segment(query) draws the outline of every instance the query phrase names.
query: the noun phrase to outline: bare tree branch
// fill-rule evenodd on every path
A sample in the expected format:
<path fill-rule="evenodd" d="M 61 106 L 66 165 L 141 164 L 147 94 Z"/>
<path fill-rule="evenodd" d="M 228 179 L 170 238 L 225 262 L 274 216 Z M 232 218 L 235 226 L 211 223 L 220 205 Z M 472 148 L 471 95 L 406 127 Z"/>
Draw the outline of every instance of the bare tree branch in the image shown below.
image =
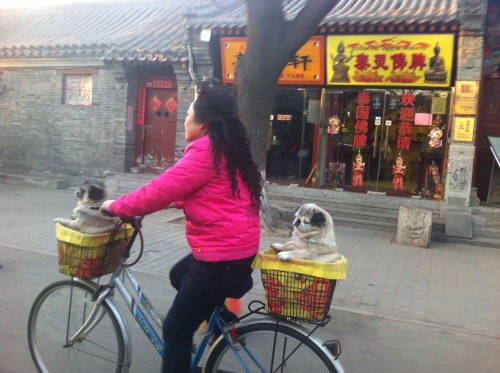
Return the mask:
<path fill-rule="evenodd" d="M 308 41 L 311 36 L 316 30 L 322 19 L 338 4 L 339 0 L 309 0 L 293 20 L 287 22 L 286 29 L 286 33 L 291 36 L 288 38 L 287 49 L 296 51 L 297 50 Z"/>

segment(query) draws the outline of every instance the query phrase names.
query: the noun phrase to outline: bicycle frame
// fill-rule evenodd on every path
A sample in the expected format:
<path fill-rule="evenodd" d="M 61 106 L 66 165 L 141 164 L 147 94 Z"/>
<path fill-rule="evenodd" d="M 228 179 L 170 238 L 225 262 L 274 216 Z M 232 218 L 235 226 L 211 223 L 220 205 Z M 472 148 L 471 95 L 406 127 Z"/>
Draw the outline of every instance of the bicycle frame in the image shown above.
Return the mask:
<path fill-rule="evenodd" d="M 101 320 L 104 315 L 103 301 L 107 303 L 115 314 L 125 342 L 124 363 L 123 371 L 127 373 L 131 364 L 132 346 L 129 328 L 123 314 L 113 298 L 115 288 L 117 289 L 136 321 L 159 354 L 163 357 L 165 353 L 165 346 L 149 318 L 150 316 L 157 328 L 161 329 L 163 323 L 160 315 L 153 306 L 129 268 L 119 265 L 114 272 L 106 285 L 98 286 L 95 282 L 74 277 L 73 281 L 83 282 L 96 290 L 94 295 L 97 299 L 85 322 L 76 333 L 67 340 L 66 347 L 86 337 Z M 217 307 L 212 314 L 207 327 L 198 346 L 193 346 L 193 357 L 190 372 L 195 371 L 208 344 L 209 338 L 216 325 L 222 332 L 222 336 L 230 341 L 224 330 L 227 324 L 220 316 L 221 308 Z M 125 284 L 126 278 L 133 289 L 139 302 L 138 303 Z M 136 237 L 135 231 L 125 252 L 129 251 Z M 126 261 L 126 254 L 121 259 L 121 265 Z"/>
<path fill-rule="evenodd" d="M 97 326 L 104 316 L 103 301 L 107 304 L 116 317 L 123 337 L 125 347 L 123 372 L 127 373 L 131 364 L 132 350 L 132 342 L 129 327 L 123 314 L 113 298 L 115 288 L 120 294 L 136 321 L 159 354 L 163 357 L 165 353 L 165 345 L 155 329 L 153 322 L 157 329 L 162 329 L 162 319 L 151 303 L 128 267 L 124 266 L 129 252 L 138 233 L 136 228 L 120 260 L 121 262 L 114 271 L 108 283 L 100 286 L 95 282 L 74 277 L 72 281 L 84 283 L 95 290 L 94 298 L 96 300 L 85 322 L 75 334 L 67 339 L 66 347 L 70 346 L 84 338 Z M 212 314 L 205 331 L 198 346 L 193 346 L 192 352 L 193 356 L 190 371 L 195 372 L 207 346 L 215 327 L 222 331 L 221 335 L 215 343 L 219 342 L 221 338 L 225 339 L 246 373 L 251 371 L 243 359 L 238 348 L 233 343 L 231 332 L 228 328 L 228 324 L 221 318 L 220 313 L 224 306 L 216 308 Z M 239 318 L 238 321 L 245 319 L 252 314 L 260 314 L 266 317 L 247 320 L 240 325 L 263 322 L 277 324 L 279 320 L 273 319 L 260 312 L 264 305 L 259 309 L 249 309 L 250 312 Z M 312 334 L 321 325 L 317 325 L 311 332 L 295 324 L 295 330 L 301 330 L 305 340 L 309 339 L 313 340 Z M 327 353 L 331 355 L 330 343 L 321 344 L 319 340 L 315 343 Z M 265 370 L 249 350 L 243 345 L 243 349 L 264 372 Z M 126 286 L 126 278 L 137 296 L 133 295 Z"/>

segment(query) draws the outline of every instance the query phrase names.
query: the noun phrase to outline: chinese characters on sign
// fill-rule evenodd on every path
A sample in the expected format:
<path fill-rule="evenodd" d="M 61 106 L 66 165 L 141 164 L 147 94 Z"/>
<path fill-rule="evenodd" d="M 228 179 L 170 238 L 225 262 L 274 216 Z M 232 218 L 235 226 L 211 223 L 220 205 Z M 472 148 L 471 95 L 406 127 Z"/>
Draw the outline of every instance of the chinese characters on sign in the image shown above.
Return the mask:
<path fill-rule="evenodd" d="M 327 79 L 329 85 L 391 85 L 449 87 L 451 82 L 451 70 L 453 58 L 454 34 L 422 34 L 418 35 L 355 35 L 327 36 Z"/>
<path fill-rule="evenodd" d="M 359 92 L 357 99 L 357 105 L 356 109 L 355 116 L 356 121 L 354 125 L 354 129 L 353 148 L 364 148 L 367 144 L 368 123 L 370 108 L 370 94 L 367 92 L 361 91 L 363 92 Z"/>
<path fill-rule="evenodd" d="M 434 114 L 446 114 L 447 102 L 447 92 L 443 92 L 445 94 L 433 95 L 432 100 L 431 113 Z"/>
<path fill-rule="evenodd" d="M 307 84 L 308 85 L 323 85 L 325 80 L 324 75 L 324 63 L 325 39 L 321 36 L 314 36 L 306 42 L 288 62 L 287 65 L 282 72 L 279 80 L 279 84 L 284 85 L 290 84 L 295 85 Z M 235 76 L 235 67 L 238 62 L 246 52 L 246 38 L 239 38 L 227 37 L 221 39 L 222 68 L 223 80 L 224 83 L 233 83 Z"/>
<path fill-rule="evenodd" d="M 411 143 L 411 133 L 413 128 L 413 124 L 415 120 L 415 95 L 410 91 L 406 91 L 408 92 L 402 94 L 401 99 L 401 106 L 399 114 L 399 123 L 397 131 L 398 131 L 397 137 L 396 144 L 398 150 L 404 150 L 409 151 Z"/>
<path fill-rule="evenodd" d="M 455 102 L 455 115 L 477 115 L 477 106 L 479 90 L 479 81 L 456 81 Z"/>
<path fill-rule="evenodd" d="M 153 80 L 153 82 L 147 82 L 146 85 L 148 87 L 157 88 L 161 88 L 168 89 L 172 88 L 172 81 L 166 80 Z"/>
<path fill-rule="evenodd" d="M 473 138 L 475 122 L 475 117 L 454 117 L 454 132 L 453 141 L 459 141 L 472 142 Z"/>
<path fill-rule="evenodd" d="M 144 125 L 145 121 L 145 110 L 146 102 L 145 104 L 146 98 L 146 89 L 145 87 L 141 87 L 140 89 L 139 87 L 138 98 L 137 119 L 137 124 L 140 125 Z"/>

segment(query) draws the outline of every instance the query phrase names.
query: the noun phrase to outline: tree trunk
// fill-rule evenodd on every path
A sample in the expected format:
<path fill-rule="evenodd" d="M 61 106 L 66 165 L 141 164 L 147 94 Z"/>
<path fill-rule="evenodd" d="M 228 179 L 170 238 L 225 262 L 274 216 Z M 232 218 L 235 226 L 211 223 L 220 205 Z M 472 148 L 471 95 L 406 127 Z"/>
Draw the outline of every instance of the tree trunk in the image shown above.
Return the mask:
<path fill-rule="evenodd" d="M 247 47 L 246 52 L 236 67 L 235 82 L 238 92 L 238 100 L 240 115 L 248 131 L 251 143 L 253 156 L 265 176 L 266 154 L 268 144 L 269 118 L 273 108 L 280 74 L 289 60 L 314 33 L 323 17 L 330 12 L 339 0 L 309 0 L 293 20 L 284 20 L 281 0 L 246 0 L 247 14 Z"/>
<path fill-rule="evenodd" d="M 237 88 L 240 116 L 247 129 L 250 139 L 253 156 L 265 180 L 266 160 L 268 144 L 270 115 L 274 106 L 278 81 L 281 73 L 289 60 L 314 33 L 323 17 L 330 12 L 339 0 L 309 0 L 293 20 L 284 20 L 281 0 L 245 0 L 247 11 L 247 47 L 246 52 L 237 65 L 235 73 L 235 84 Z M 275 231 L 282 231 L 282 223 L 273 221 L 273 216 L 281 216 L 282 214 L 273 212 L 264 190 L 263 213 L 263 227 Z"/>

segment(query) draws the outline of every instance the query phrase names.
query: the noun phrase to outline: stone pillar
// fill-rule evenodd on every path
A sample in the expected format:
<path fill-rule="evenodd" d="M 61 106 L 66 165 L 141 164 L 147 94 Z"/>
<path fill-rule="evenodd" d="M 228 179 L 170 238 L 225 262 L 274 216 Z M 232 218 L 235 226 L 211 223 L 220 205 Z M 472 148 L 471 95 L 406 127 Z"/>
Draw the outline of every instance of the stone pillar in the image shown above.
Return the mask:
<path fill-rule="evenodd" d="M 486 11 L 487 7 L 487 0 L 460 0 L 459 5 L 459 14 L 460 30 L 458 36 L 457 81 L 467 81 L 480 82 L 481 76 Z M 471 198 L 471 187 L 475 147 L 475 133 L 472 142 L 454 142 L 453 137 L 454 130 L 453 126 L 454 118 L 450 118 L 449 126 L 452 130 L 450 138 L 448 165 L 446 179 L 445 204 L 457 206 L 469 206 Z M 477 110 L 472 114 L 455 112 L 455 116 L 464 115 L 476 117 L 476 125 L 473 130 L 477 132 Z M 473 104 L 477 107 L 479 95 L 477 95 Z"/>

